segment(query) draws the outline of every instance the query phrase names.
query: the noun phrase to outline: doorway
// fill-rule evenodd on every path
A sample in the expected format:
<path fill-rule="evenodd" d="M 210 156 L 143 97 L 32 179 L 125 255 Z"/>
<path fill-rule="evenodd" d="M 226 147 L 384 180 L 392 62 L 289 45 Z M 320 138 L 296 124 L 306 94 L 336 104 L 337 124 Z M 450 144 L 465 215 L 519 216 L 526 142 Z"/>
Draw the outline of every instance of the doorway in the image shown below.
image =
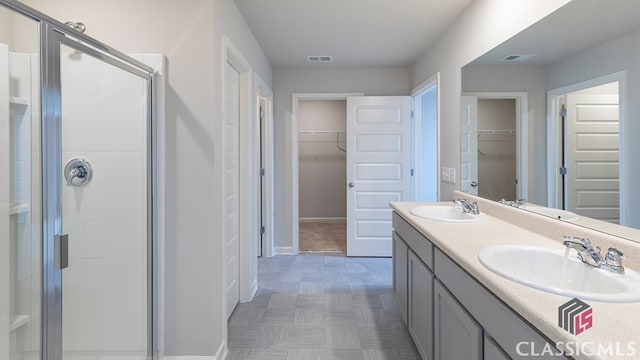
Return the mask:
<path fill-rule="evenodd" d="M 461 99 L 461 168 L 460 175 L 461 191 L 477 195 L 494 200 L 513 200 L 526 199 L 528 194 L 528 169 L 527 112 L 528 108 L 527 93 L 521 92 L 492 92 L 488 93 L 464 93 Z"/>
<path fill-rule="evenodd" d="M 439 200 L 439 170 L 440 165 L 439 154 L 439 143 L 440 139 L 439 132 L 439 73 L 437 73 L 412 91 L 413 107 L 413 156 L 412 166 L 413 192 L 413 201 L 421 201 L 434 202 Z"/>
<path fill-rule="evenodd" d="M 558 170 L 553 172 L 554 182 L 558 184 L 555 202 L 559 208 L 592 218 L 613 223 L 620 223 L 621 213 L 621 166 L 620 151 L 621 147 L 620 132 L 621 115 L 620 100 L 620 81 L 616 80 L 595 85 L 586 83 L 573 89 L 562 92 L 557 92 L 554 96 L 554 102 L 558 111 L 554 127 L 558 135 L 558 140 L 553 147 L 558 160 Z"/>
<path fill-rule="evenodd" d="M 346 100 L 301 100 L 298 104 L 298 121 L 299 217 L 299 251 L 346 252 L 346 192 L 345 188 L 346 170 Z"/>

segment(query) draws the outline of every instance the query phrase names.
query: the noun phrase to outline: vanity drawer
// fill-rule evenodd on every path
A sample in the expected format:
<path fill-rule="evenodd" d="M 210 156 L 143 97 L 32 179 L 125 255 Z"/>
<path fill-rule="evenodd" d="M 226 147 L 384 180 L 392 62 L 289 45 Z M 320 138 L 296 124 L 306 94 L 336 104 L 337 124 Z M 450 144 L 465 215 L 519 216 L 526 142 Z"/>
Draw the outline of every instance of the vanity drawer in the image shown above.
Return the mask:
<path fill-rule="evenodd" d="M 425 236 L 421 234 L 400 216 L 395 212 L 393 212 L 393 228 L 396 232 L 405 242 L 414 253 L 426 264 L 429 269 L 433 270 L 433 245 Z"/>

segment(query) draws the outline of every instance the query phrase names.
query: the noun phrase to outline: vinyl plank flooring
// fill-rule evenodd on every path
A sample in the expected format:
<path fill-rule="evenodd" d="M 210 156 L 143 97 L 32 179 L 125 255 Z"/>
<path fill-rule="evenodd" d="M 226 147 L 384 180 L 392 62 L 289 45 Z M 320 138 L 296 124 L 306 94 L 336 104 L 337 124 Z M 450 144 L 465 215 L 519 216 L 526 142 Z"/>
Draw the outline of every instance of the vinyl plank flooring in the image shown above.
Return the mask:
<path fill-rule="evenodd" d="M 392 261 L 387 258 L 348 258 L 340 255 L 307 253 L 297 256 L 277 256 L 270 258 L 260 258 L 258 262 L 258 291 L 251 302 L 239 304 L 228 321 L 228 360 L 420 360 L 419 356 L 403 321 L 393 295 L 392 282 Z"/>

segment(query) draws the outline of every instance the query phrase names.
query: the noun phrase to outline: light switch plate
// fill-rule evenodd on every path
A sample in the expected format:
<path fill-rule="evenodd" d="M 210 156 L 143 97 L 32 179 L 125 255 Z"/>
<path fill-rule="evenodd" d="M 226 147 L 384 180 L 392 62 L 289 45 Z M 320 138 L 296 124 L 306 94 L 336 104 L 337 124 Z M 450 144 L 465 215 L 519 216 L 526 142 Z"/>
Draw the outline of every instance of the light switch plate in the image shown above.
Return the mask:
<path fill-rule="evenodd" d="M 445 167 L 442 167 L 441 170 L 441 180 L 448 183 L 450 181 L 449 168 Z"/>

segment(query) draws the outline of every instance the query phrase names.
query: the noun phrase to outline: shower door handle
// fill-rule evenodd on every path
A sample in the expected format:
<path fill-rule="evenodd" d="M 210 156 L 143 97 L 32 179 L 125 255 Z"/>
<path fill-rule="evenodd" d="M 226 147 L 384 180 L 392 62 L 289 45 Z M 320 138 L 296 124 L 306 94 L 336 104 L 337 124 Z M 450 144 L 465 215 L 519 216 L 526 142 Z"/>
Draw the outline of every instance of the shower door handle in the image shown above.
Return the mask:
<path fill-rule="evenodd" d="M 58 234 L 60 235 L 55 235 L 54 240 L 54 268 L 62 270 L 68 267 L 68 234 Z"/>

